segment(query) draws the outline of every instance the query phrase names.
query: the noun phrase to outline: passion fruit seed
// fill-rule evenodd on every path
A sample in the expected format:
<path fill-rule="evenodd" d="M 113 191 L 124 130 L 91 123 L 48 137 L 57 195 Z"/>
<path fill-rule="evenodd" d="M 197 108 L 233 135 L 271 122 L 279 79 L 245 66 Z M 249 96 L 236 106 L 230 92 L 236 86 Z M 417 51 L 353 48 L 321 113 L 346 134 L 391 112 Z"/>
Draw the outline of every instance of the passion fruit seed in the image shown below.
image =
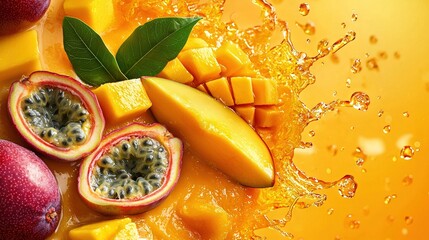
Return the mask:
<path fill-rule="evenodd" d="M 130 139 L 122 141 L 114 146 L 104 155 L 97 161 L 92 173 L 91 184 L 92 190 L 102 197 L 113 199 L 131 199 L 140 198 L 151 193 L 162 186 L 168 166 L 168 153 L 162 144 L 156 140 L 148 137 L 139 138 L 135 137 L 131 137 Z"/>
<path fill-rule="evenodd" d="M 89 115 L 87 109 L 82 105 L 81 101 L 70 93 L 60 89 L 48 87 L 43 87 L 35 90 L 29 94 L 29 96 L 23 100 L 21 105 L 25 119 L 31 127 L 33 132 L 46 141 L 58 147 L 67 147 L 82 144 L 86 140 L 90 126 Z"/>

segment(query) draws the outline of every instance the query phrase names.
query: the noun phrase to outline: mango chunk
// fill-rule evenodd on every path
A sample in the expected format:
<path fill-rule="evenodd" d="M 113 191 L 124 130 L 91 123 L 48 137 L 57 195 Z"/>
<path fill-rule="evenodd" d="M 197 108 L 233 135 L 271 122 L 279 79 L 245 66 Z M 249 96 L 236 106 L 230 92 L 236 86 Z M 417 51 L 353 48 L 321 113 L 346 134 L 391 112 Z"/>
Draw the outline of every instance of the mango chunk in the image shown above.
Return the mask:
<path fill-rule="evenodd" d="M 215 79 L 220 77 L 221 68 L 216 59 L 213 49 L 208 47 L 204 47 L 202 48 L 196 48 L 190 49 L 180 53 L 178 56 L 179 59 L 188 71 L 194 76 L 194 80 L 196 81 L 196 85 L 204 83 L 210 80 Z"/>
<path fill-rule="evenodd" d="M 247 122 L 248 124 L 253 125 L 254 125 L 255 107 L 250 105 L 245 105 L 241 106 L 237 106 L 234 108 L 237 114 Z"/>
<path fill-rule="evenodd" d="M 189 83 L 193 81 L 193 76 L 186 69 L 177 57 L 171 61 L 167 63 L 167 64 L 164 68 L 158 75 L 159 77 L 173 80 L 184 84 Z"/>
<path fill-rule="evenodd" d="M 117 219 L 104 221 L 86 225 L 70 230 L 69 235 L 69 240 L 104 240 L 113 239 L 117 234 L 120 231 L 128 224 L 132 222 L 130 218 L 123 218 L 121 219 Z"/>
<path fill-rule="evenodd" d="M 264 78 L 252 78 L 252 84 L 254 96 L 254 105 L 273 105 L 277 104 L 279 100 L 277 87 L 276 82 L 270 79 Z"/>
<path fill-rule="evenodd" d="M 140 79 L 129 80 L 104 84 L 92 91 L 96 94 L 106 120 L 110 123 L 117 123 L 132 119 L 144 113 L 152 104 L 142 84 Z"/>
<path fill-rule="evenodd" d="M 226 239 L 226 238 L 231 227 L 231 220 L 227 212 L 221 207 L 212 201 L 195 200 L 191 198 L 193 200 L 188 200 L 185 204 L 181 205 L 178 214 L 181 218 L 186 226 L 200 235 L 202 239 L 221 240 Z"/>
<path fill-rule="evenodd" d="M 167 126 L 173 134 L 185 141 L 193 152 L 213 166 L 243 185 L 251 187 L 269 187 L 274 185 L 274 176 L 273 161 L 269 149 L 257 133 L 231 109 L 208 95 L 192 87 L 169 80 L 151 77 L 143 77 L 142 82 L 152 103 L 151 110 L 157 121 Z"/>
<path fill-rule="evenodd" d="M 209 91 L 211 96 L 219 100 L 228 106 L 233 106 L 234 104 L 234 100 L 231 92 L 229 83 L 227 77 L 223 77 L 218 79 L 210 81 L 206 83 L 206 86 Z"/>
<path fill-rule="evenodd" d="M 75 17 L 80 19 L 93 28 L 96 32 L 101 33 L 107 30 L 114 18 L 114 9 L 112 0 L 65 0 L 63 6 L 65 15 Z"/>
<path fill-rule="evenodd" d="M 263 107 L 257 107 L 255 111 L 255 125 L 259 127 L 266 127 L 266 128 L 275 126 L 280 122 L 281 112 L 274 106 L 265 106 Z"/>
<path fill-rule="evenodd" d="M 209 46 L 207 42 L 201 38 L 189 37 L 186 43 L 182 49 L 182 51 L 185 51 L 191 49 L 197 48 L 201 48 L 208 47 Z"/>
<path fill-rule="evenodd" d="M 236 104 L 238 105 L 243 104 L 250 104 L 254 102 L 253 89 L 252 82 L 250 77 L 231 77 L 230 81 L 234 97 L 235 103 Z"/>
<path fill-rule="evenodd" d="M 5 84 L 9 86 L 12 81 L 15 81 L 22 77 L 22 75 L 27 75 L 34 71 L 41 69 L 37 37 L 37 33 L 35 30 L 31 30 L 11 35 L 0 37 L 0 85 Z"/>
<path fill-rule="evenodd" d="M 139 236 L 138 230 L 136 224 L 132 222 L 125 224 L 125 226 L 117 233 L 113 239 L 114 240 L 136 240 L 140 239 Z"/>
<path fill-rule="evenodd" d="M 222 75 L 227 76 L 231 76 L 245 66 L 250 66 L 251 62 L 247 54 L 240 48 L 238 44 L 233 43 L 229 41 L 225 41 L 215 52 L 217 61 L 226 68 L 222 71 Z"/>
<path fill-rule="evenodd" d="M 210 93 L 208 91 L 204 84 L 201 84 L 197 86 L 196 89 L 200 90 L 200 91 L 205 93 L 208 94 Z"/>

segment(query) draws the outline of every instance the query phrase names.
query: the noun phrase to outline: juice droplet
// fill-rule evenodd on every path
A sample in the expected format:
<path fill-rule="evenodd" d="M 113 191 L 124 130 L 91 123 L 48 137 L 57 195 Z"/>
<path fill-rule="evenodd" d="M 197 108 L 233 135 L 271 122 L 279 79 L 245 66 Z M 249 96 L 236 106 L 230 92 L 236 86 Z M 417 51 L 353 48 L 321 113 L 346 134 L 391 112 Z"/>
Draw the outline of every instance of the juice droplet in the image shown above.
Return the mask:
<path fill-rule="evenodd" d="M 307 3 L 301 3 L 299 7 L 299 13 L 303 16 L 307 16 L 309 14 L 310 10 L 310 5 Z"/>
<path fill-rule="evenodd" d="M 364 206 L 362 210 L 364 215 L 367 216 L 370 214 L 370 210 L 369 206 Z"/>
<path fill-rule="evenodd" d="M 369 39 L 369 42 L 372 44 L 376 44 L 378 41 L 377 37 L 373 35 L 371 35 Z"/>
<path fill-rule="evenodd" d="M 338 148 L 337 145 L 333 144 L 335 145 L 330 145 L 327 147 L 328 151 L 333 155 L 331 156 L 335 156 L 338 152 Z"/>
<path fill-rule="evenodd" d="M 316 30 L 315 24 L 312 22 L 308 22 L 304 24 L 296 23 L 297 26 L 301 28 L 304 32 L 305 34 L 310 35 L 314 35 Z"/>
<path fill-rule="evenodd" d="M 389 195 L 384 198 L 384 202 L 386 205 L 391 203 L 391 201 L 397 198 L 397 195 L 395 194 L 391 194 L 393 195 Z"/>
<path fill-rule="evenodd" d="M 309 44 L 311 43 L 311 40 L 310 39 L 306 39 L 306 43 Z"/>
<path fill-rule="evenodd" d="M 327 215 L 332 215 L 334 213 L 334 209 L 333 208 L 329 208 L 327 212 L 329 214 Z"/>
<path fill-rule="evenodd" d="M 366 61 L 366 65 L 369 70 L 379 70 L 379 67 L 376 59 L 375 58 L 371 58 Z"/>
<path fill-rule="evenodd" d="M 362 70 L 361 61 L 360 59 L 356 59 L 352 61 L 351 72 L 355 74 L 360 72 Z"/>
<path fill-rule="evenodd" d="M 316 58 L 321 58 L 328 55 L 331 51 L 328 40 L 324 39 L 318 42 L 317 50 L 318 54 Z"/>
<path fill-rule="evenodd" d="M 382 110 L 379 110 L 379 112 L 377 114 L 378 117 L 380 117 L 384 114 L 384 110 L 380 109 Z"/>
<path fill-rule="evenodd" d="M 345 220 L 345 222 L 346 226 L 350 228 L 351 229 L 359 229 L 360 225 L 361 224 L 359 220 L 355 219 L 353 215 L 352 214 L 348 214 Z"/>
<path fill-rule="evenodd" d="M 370 104 L 370 100 L 369 96 L 365 93 L 361 92 L 357 92 L 353 93 L 350 100 L 350 104 L 356 109 L 361 111 L 365 111 L 369 109 L 368 108 Z"/>
<path fill-rule="evenodd" d="M 404 177 L 402 181 L 402 182 L 404 186 L 408 186 L 412 184 L 413 182 L 413 175 L 408 175 Z"/>
<path fill-rule="evenodd" d="M 336 185 L 338 188 L 339 193 L 342 197 L 346 198 L 350 198 L 354 197 L 357 187 L 357 183 L 355 182 L 354 177 L 350 175 L 346 175 L 336 183 Z"/>
<path fill-rule="evenodd" d="M 341 25 L 342 28 L 346 28 L 346 26 L 347 26 L 345 22 L 342 22 Z"/>
<path fill-rule="evenodd" d="M 400 57 L 400 53 L 398 52 L 394 52 L 394 57 L 397 59 L 401 58 Z"/>
<path fill-rule="evenodd" d="M 354 152 L 353 155 L 353 157 L 357 166 L 362 167 L 362 166 L 365 162 L 367 159 L 366 153 L 365 155 L 360 147 L 357 147 Z"/>
<path fill-rule="evenodd" d="M 409 216 L 405 216 L 405 222 L 407 225 L 411 225 L 413 222 L 413 217 Z"/>
<path fill-rule="evenodd" d="M 400 153 L 400 157 L 405 160 L 411 160 L 414 155 L 415 150 L 414 149 L 413 147 L 409 146 L 405 146 L 401 149 Z"/>
<path fill-rule="evenodd" d="M 386 133 L 390 133 L 391 129 L 391 126 L 389 125 L 387 125 L 383 127 L 383 133 L 388 134 Z"/>
<path fill-rule="evenodd" d="M 301 142 L 299 147 L 303 149 L 310 148 L 312 148 L 313 144 L 312 142 Z"/>
<path fill-rule="evenodd" d="M 390 215 L 388 215 L 386 219 L 389 223 L 393 223 L 395 220 L 394 216 Z"/>
<path fill-rule="evenodd" d="M 347 79 L 346 82 L 346 87 L 349 88 L 351 87 L 351 84 L 352 80 L 351 79 Z"/>
<path fill-rule="evenodd" d="M 338 58 L 337 54 L 333 53 L 330 58 L 333 63 L 339 63 L 340 61 L 339 56 Z"/>
<path fill-rule="evenodd" d="M 409 231 L 407 228 L 402 228 L 401 232 L 404 236 L 408 235 Z"/>
<path fill-rule="evenodd" d="M 353 13 L 351 17 L 351 19 L 353 22 L 357 21 L 358 17 L 358 14 L 357 13 Z"/>
<path fill-rule="evenodd" d="M 403 112 L 402 114 L 403 116 L 408 118 L 410 115 L 408 112 Z"/>
<path fill-rule="evenodd" d="M 356 36 L 356 33 L 353 31 L 349 31 L 344 37 L 337 40 L 332 46 L 332 52 L 334 53 L 336 52 L 352 41 L 355 40 Z"/>
<path fill-rule="evenodd" d="M 315 132 L 314 130 L 310 130 L 308 134 L 310 137 L 314 137 L 316 133 Z"/>
<path fill-rule="evenodd" d="M 387 59 L 388 57 L 387 53 L 384 51 L 380 52 L 379 51 L 378 56 L 382 59 Z"/>

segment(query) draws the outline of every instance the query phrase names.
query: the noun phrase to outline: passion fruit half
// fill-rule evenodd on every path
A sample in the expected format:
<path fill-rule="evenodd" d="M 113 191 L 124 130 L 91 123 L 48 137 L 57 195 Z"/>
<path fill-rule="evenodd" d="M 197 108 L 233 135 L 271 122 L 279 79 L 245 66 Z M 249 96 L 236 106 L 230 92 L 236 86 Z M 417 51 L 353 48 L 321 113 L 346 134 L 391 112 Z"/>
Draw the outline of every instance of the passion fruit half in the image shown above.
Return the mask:
<path fill-rule="evenodd" d="M 12 84 L 9 92 L 8 101 L 8 110 L 14 125 L 23 138 L 27 141 L 37 150 L 45 154 L 61 160 L 72 161 L 80 159 L 86 156 L 96 148 L 101 140 L 104 129 L 105 122 L 103 114 L 96 97 L 89 89 L 80 82 L 70 77 L 44 71 L 38 71 L 32 73 L 29 77 L 25 77 L 18 81 Z"/>
<path fill-rule="evenodd" d="M 182 141 L 174 136 L 163 126 L 156 123 L 148 125 L 133 123 L 105 136 L 97 149 L 82 161 L 78 179 L 78 191 L 83 200 L 93 209 L 101 213 L 109 215 L 138 214 L 151 209 L 167 197 L 179 179 L 183 149 Z"/>

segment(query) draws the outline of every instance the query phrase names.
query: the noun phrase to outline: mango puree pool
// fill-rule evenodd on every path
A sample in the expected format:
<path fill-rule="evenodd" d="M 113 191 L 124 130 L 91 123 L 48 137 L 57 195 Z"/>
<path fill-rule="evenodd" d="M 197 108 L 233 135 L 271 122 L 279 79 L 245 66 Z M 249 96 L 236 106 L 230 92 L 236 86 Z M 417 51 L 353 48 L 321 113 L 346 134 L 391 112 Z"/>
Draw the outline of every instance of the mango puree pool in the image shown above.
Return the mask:
<path fill-rule="evenodd" d="M 428 225 L 429 209 L 429 186 L 426 175 L 429 170 L 428 153 L 429 136 L 427 123 L 429 117 L 425 106 L 429 103 L 429 48 L 427 44 L 429 36 L 425 31 L 425 23 L 429 21 L 427 14 L 429 4 L 422 0 L 407 2 L 381 0 L 376 2 L 365 1 L 307 1 L 311 9 L 306 17 L 298 12 L 301 1 L 272 0 L 278 16 L 288 22 L 292 41 L 296 49 L 312 56 L 317 55 L 317 46 L 320 40 L 328 39 L 331 44 L 350 30 L 356 31 L 356 39 L 336 53 L 334 57 L 330 55 L 316 62 L 311 69 L 317 80 L 300 94 L 301 101 L 310 109 L 318 103 L 349 99 L 352 93 L 359 91 L 367 93 L 372 99 L 368 111 L 357 111 L 352 108 L 338 108 L 334 111 L 326 113 L 320 120 L 310 123 L 301 134 L 303 142 L 312 142 L 304 149 L 296 149 L 292 161 L 308 176 L 333 182 L 346 174 L 352 174 L 359 186 L 353 198 L 347 199 L 340 196 L 335 188 L 319 191 L 328 197 L 322 206 L 302 209 L 296 207 L 292 212 L 292 217 L 282 229 L 300 239 L 425 239 L 425 229 Z M 252 226 L 265 226 L 261 212 L 254 204 L 257 200 L 257 192 L 242 187 L 231 181 L 218 171 L 203 163 L 188 150 L 185 154 L 181 180 L 175 190 L 161 206 L 145 214 L 131 217 L 139 226 L 141 237 L 154 235 L 158 239 L 208 239 L 213 228 L 198 229 L 196 225 L 192 230 L 181 221 L 176 209 L 185 206 L 189 200 L 194 203 L 217 202 L 228 214 L 229 225 L 221 220 L 226 216 L 221 214 L 213 224 L 229 239 L 239 239 L 235 232 L 250 236 Z M 53 169 L 63 194 L 63 214 L 60 229 L 49 239 L 66 239 L 67 232 L 78 225 L 110 218 L 94 213 L 78 198 L 76 179 L 79 163 L 61 163 L 46 159 L 47 164 Z M 36 28 L 39 34 L 40 50 L 43 69 L 68 75 L 75 76 L 61 45 L 62 0 L 53 0 L 45 20 Z M 226 1 L 224 19 L 233 19 L 244 26 L 259 24 L 260 9 L 247 1 Z M 13 128 L 7 115 L 6 103 L 8 84 L 4 83 L 0 88 L 0 136 L 28 147 Z M 112 23 L 118 30 L 102 36 L 110 49 L 114 52 L 138 23 L 125 23 L 117 19 Z M 276 230 L 263 231 L 268 239 L 287 239 Z M 309 22 L 315 25 L 315 34 L 308 35 L 297 23 L 304 25 Z M 351 67 L 356 59 L 360 59 L 362 70 L 352 74 Z M 414 149 L 413 154 L 401 158 L 401 151 L 406 145 Z M 290 209 L 280 209 L 275 212 L 276 217 L 284 217 Z M 150 115 L 136 119 L 142 122 L 153 122 Z M 120 126 L 108 126 L 111 130 Z M 148 9 L 148 14 L 156 12 Z M 121 1 L 128 4 L 132 1 Z"/>

